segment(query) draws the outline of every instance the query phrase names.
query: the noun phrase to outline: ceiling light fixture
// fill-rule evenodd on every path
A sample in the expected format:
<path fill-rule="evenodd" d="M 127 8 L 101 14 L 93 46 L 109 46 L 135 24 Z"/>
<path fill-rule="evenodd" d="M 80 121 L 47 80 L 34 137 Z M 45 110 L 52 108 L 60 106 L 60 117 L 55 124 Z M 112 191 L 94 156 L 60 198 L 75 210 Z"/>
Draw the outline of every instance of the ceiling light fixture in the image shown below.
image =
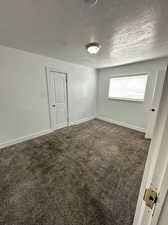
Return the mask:
<path fill-rule="evenodd" d="M 91 42 L 93 43 L 88 43 L 86 46 L 86 48 L 90 55 L 91 54 L 97 54 L 99 51 L 101 47 L 101 45 L 100 44 L 96 42 Z"/>

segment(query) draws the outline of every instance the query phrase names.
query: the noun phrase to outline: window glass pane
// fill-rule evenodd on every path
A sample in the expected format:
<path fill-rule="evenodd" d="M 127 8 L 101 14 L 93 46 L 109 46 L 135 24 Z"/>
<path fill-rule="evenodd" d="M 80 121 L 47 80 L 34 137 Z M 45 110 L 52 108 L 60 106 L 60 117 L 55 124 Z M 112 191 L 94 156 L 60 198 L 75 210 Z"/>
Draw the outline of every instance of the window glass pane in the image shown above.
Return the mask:
<path fill-rule="evenodd" d="M 147 75 L 139 75 L 137 76 L 131 76 L 115 77 L 110 79 L 109 90 L 109 98 L 131 100 L 135 100 L 142 101 L 144 100 L 145 92 L 147 81 Z"/>

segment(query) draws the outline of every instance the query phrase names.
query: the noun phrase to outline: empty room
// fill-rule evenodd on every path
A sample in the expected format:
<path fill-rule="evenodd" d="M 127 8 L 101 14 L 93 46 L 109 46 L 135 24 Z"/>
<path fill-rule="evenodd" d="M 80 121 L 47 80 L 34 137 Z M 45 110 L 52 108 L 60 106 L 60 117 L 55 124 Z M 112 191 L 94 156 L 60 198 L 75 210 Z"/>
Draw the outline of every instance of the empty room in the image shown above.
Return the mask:
<path fill-rule="evenodd" d="M 168 106 L 168 74 L 167 70 L 168 62 L 168 2 L 164 0 L 159 1 L 147 0 L 46 0 L 0 0 L 0 225 L 167 225 L 168 217 Z"/>

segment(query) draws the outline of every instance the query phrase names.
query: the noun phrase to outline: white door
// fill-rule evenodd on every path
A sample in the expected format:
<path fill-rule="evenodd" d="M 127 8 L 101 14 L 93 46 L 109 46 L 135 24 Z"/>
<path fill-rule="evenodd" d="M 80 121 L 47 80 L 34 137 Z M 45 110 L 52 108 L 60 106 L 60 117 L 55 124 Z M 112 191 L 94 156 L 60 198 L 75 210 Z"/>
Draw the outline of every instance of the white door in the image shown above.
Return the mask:
<path fill-rule="evenodd" d="M 168 93 L 168 76 L 166 79 L 164 87 L 157 119 L 151 144 L 144 173 L 137 205 L 134 221 L 133 225 L 157 225 L 158 221 L 168 189 L 168 97 L 167 99 Z M 155 206 L 151 209 L 147 206 L 143 200 L 143 196 L 146 188 L 151 188 L 158 193 L 158 199 L 154 205 Z"/>
<path fill-rule="evenodd" d="M 149 109 L 148 118 L 147 130 L 146 131 L 145 137 L 151 139 L 153 135 L 154 129 L 156 122 L 156 120 L 158 112 L 160 101 L 162 93 L 164 81 L 165 79 L 166 71 L 163 69 L 157 73 L 155 81 L 155 87 L 153 93 L 151 104 Z"/>
<path fill-rule="evenodd" d="M 65 127 L 68 125 L 68 117 L 67 90 L 67 75 L 63 73 L 56 72 L 55 70 L 48 68 L 47 71 L 48 88 L 49 100 L 50 118 L 51 128 L 54 130 Z"/>

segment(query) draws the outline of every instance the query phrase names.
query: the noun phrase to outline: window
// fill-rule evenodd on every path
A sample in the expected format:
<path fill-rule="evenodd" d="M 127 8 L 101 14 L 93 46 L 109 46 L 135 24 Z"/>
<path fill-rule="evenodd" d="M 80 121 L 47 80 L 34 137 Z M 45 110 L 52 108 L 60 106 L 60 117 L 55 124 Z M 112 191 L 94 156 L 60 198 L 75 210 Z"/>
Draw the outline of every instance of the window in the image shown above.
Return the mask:
<path fill-rule="evenodd" d="M 109 88 L 109 95 L 108 97 L 112 99 L 126 100 L 135 101 L 144 101 L 145 93 L 147 82 L 148 75 L 132 75 L 130 76 L 114 77 L 110 79 Z"/>

